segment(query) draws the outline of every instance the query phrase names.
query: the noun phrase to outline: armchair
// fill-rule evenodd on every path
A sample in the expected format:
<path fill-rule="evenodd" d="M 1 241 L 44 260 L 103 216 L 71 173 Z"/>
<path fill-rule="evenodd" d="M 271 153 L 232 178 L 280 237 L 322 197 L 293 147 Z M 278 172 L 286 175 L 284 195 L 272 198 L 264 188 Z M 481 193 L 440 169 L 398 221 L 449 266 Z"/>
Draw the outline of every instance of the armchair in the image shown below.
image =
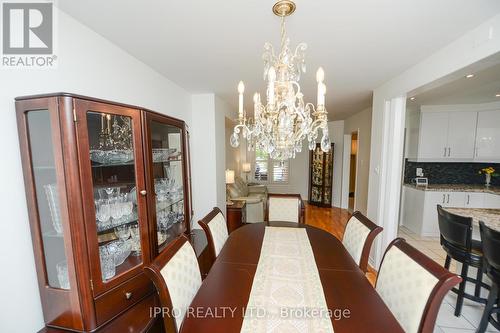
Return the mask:
<path fill-rule="evenodd" d="M 260 222 L 264 221 L 264 215 L 267 196 L 267 187 L 264 185 L 248 185 L 239 177 L 235 177 L 235 183 L 228 185 L 229 196 L 231 200 L 242 200 L 246 202 L 246 223 L 252 223 Z"/>

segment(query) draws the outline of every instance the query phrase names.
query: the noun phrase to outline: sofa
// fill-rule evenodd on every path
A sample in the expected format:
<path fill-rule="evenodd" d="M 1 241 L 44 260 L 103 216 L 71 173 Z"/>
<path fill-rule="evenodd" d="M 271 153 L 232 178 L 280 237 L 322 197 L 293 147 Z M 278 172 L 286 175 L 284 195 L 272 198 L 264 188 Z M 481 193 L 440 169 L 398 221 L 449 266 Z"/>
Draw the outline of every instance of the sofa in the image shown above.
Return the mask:
<path fill-rule="evenodd" d="M 252 223 L 263 222 L 266 208 L 267 198 L 267 186 L 263 185 L 249 185 L 243 181 L 243 179 L 239 177 L 235 177 L 235 182 L 228 185 L 228 192 L 230 200 L 242 200 L 246 202 L 246 223 Z"/>

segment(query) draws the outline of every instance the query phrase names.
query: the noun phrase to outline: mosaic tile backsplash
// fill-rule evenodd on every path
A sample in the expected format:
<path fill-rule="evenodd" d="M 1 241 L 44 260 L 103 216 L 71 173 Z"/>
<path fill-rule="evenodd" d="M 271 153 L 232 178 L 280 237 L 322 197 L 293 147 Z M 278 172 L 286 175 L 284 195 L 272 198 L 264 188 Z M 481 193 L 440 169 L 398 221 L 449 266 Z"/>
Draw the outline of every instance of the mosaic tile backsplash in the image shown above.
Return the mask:
<path fill-rule="evenodd" d="M 411 162 L 407 160 L 405 161 L 404 176 L 404 183 L 412 183 L 412 181 L 416 176 L 416 168 L 419 167 L 423 169 L 424 176 L 428 178 L 430 184 L 471 184 L 480 185 L 485 183 L 485 176 L 478 174 L 479 170 L 486 167 L 491 166 L 500 174 L 500 164 L 494 163 L 454 163 L 448 162 L 444 163 L 438 162 Z M 500 186 L 500 177 L 492 177 L 491 184 L 495 186 Z"/>

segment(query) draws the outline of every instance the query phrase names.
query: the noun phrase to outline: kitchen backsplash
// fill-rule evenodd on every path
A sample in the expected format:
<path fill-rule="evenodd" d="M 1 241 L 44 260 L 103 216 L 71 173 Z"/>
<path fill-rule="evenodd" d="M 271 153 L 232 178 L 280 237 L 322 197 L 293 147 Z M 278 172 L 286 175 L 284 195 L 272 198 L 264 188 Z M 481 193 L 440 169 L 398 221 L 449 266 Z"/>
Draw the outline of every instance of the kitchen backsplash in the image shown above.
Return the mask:
<path fill-rule="evenodd" d="M 485 174 L 478 174 L 479 170 L 486 167 L 491 166 L 495 169 L 497 173 L 500 173 L 500 164 L 496 163 L 454 163 L 448 162 L 444 163 L 438 162 L 411 162 L 407 160 L 405 161 L 404 176 L 404 183 L 412 183 L 414 178 L 416 177 L 416 168 L 418 167 L 423 169 L 424 177 L 428 178 L 430 184 L 476 184 L 480 185 L 485 183 Z M 500 186 L 500 177 L 492 177 L 491 185 Z"/>

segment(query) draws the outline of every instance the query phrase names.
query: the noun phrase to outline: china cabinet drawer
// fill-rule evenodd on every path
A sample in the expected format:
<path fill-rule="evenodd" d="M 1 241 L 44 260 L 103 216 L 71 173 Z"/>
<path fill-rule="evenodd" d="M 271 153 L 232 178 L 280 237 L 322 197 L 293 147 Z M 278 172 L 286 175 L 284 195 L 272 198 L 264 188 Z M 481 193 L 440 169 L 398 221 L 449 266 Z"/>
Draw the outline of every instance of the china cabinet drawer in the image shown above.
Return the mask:
<path fill-rule="evenodd" d="M 111 319 L 149 294 L 153 292 L 154 287 L 151 281 L 142 273 L 137 276 L 95 299 L 96 318 L 99 325 Z"/>

